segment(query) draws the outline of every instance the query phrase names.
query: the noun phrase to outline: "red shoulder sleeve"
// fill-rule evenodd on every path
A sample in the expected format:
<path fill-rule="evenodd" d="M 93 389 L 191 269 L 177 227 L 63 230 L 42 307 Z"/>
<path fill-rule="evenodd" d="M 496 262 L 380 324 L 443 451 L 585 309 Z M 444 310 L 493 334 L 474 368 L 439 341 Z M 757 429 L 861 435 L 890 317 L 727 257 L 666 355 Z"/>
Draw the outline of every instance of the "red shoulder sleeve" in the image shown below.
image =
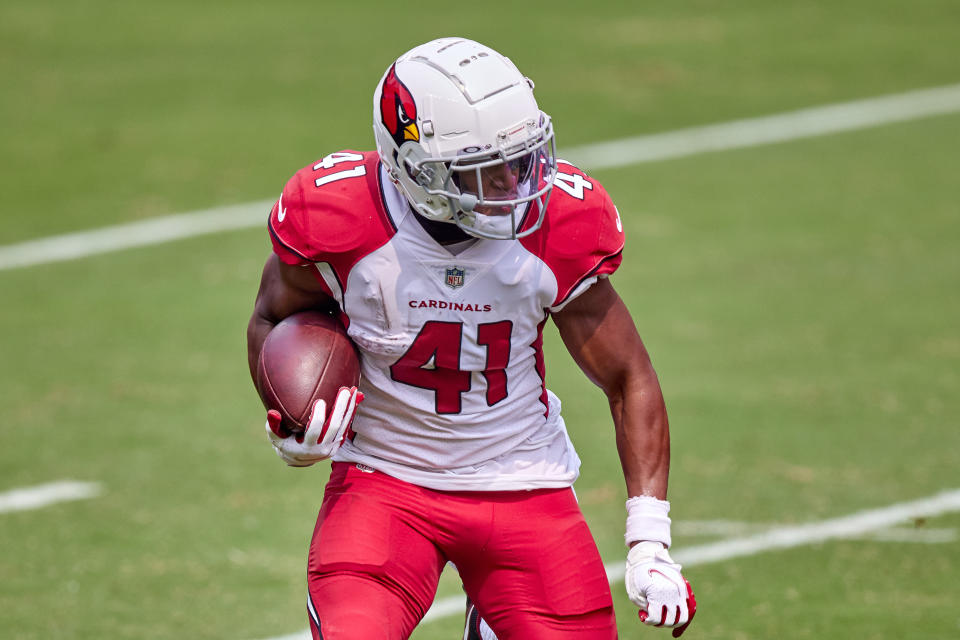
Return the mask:
<path fill-rule="evenodd" d="M 376 152 L 357 152 L 348 150 L 330 154 L 319 161 L 301 169 L 286 183 L 280 197 L 271 210 L 268 226 L 274 251 L 285 263 L 297 265 L 325 262 L 332 266 L 342 286 L 350 269 L 360 258 L 381 246 L 397 231 L 384 206 L 379 184 L 379 160 Z"/>
<path fill-rule="evenodd" d="M 603 186 L 572 165 L 561 162 L 558 174 L 551 193 L 544 222 L 539 230 L 521 240 L 525 247 L 544 261 L 558 280 L 558 294 L 551 306 L 558 306 L 566 302 L 580 284 L 592 277 L 612 274 L 620 266 L 625 238 L 618 211 Z"/>

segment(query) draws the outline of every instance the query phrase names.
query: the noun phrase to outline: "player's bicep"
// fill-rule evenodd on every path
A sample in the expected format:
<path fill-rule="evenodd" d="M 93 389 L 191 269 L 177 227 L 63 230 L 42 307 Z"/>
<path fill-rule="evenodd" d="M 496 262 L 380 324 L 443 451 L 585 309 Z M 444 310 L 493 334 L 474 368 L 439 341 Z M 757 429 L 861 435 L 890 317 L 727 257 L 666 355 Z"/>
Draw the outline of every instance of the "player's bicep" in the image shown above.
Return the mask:
<path fill-rule="evenodd" d="M 588 377 L 609 395 L 618 391 L 631 376 L 645 373 L 646 369 L 651 367 L 648 355 L 627 308 L 607 279 L 600 279 L 586 291 L 553 315 L 562 339 L 570 354 Z"/>
<path fill-rule="evenodd" d="M 283 262 L 275 254 L 271 254 L 265 265 L 255 305 L 255 314 L 274 324 L 299 311 L 310 309 L 321 309 L 330 310 L 335 303 L 325 290 L 317 276 L 314 265 L 291 265 Z"/>
<path fill-rule="evenodd" d="M 247 329 L 248 362 L 250 367 L 251 375 L 255 380 L 256 362 L 263 343 L 271 329 L 283 319 L 300 311 L 311 309 L 333 311 L 336 307 L 335 301 L 325 292 L 324 287 L 315 274 L 315 269 L 313 265 L 300 266 L 287 264 L 280 260 L 276 254 L 271 254 L 265 264 L 253 311 Z"/>

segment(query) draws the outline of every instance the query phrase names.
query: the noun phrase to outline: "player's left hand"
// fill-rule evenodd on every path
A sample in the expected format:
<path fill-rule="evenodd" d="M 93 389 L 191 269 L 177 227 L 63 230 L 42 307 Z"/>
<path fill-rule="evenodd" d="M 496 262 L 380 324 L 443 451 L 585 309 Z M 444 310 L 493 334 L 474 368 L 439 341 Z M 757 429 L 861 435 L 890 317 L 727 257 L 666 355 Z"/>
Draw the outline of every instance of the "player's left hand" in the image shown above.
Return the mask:
<path fill-rule="evenodd" d="M 640 542 L 631 548 L 627 557 L 625 578 L 626 588 L 630 600 L 640 608 L 639 617 L 646 625 L 673 627 L 673 637 L 677 638 L 684 632 L 692 620 L 696 611 L 696 602 L 690 583 L 681 575 L 681 567 L 672 560 L 663 544 L 656 542 Z"/>
<path fill-rule="evenodd" d="M 307 429 L 303 434 L 291 435 L 282 428 L 280 412 L 270 409 L 267 414 L 266 432 L 279 457 L 290 466 L 305 467 L 333 456 L 345 438 L 358 406 L 363 399 L 363 394 L 355 387 L 341 387 L 328 414 L 325 400 L 316 400 L 312 410 Z"/>

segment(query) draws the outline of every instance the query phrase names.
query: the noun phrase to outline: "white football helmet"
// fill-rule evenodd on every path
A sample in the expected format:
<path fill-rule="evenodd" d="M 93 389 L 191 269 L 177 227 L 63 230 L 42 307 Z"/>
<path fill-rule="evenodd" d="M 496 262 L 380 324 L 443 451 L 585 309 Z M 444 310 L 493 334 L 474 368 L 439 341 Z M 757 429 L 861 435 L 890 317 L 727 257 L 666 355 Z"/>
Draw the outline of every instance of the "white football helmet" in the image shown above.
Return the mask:
<path fill-rule="evenodd" d="M 550 118 L 539 109 L 533 94 L 533 85 L 508 58 L 477 42 L 460 38 L 443 38 L 421 45 L 402 55 L 384 74 L 375 91 L 373 107 L 375 138 L 379 155 L 395 184 L 401 189 L 415 211 L 428 219 L 454 223 L 466 232 L 480 238 L 509 239 L 526 236 L 541 227 L 557 169 L 554 136 Z M 537 207 L 539 218 L 531 223 L 524 220 L 531 204 Z"/>

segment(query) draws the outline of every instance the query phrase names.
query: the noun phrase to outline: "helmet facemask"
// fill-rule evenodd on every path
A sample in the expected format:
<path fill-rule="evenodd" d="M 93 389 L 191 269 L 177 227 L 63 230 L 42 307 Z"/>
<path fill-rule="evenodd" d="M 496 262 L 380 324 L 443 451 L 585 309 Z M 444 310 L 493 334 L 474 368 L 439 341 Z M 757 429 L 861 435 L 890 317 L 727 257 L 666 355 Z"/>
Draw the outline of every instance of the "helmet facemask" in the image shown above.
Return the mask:
<path fill-rule="evenodd" d="M 460 152 L 453 159 L 427 156 L 419 145 L 403 145 L 398 158 L 408 178 L 416 183 L 426 196 L 421 204 L 410 200 L 422 215 L 431 219 L 452 222 L 468 234 L 485 239 L 512 239 L 528 235 L 540 228 L 557 169 L 554 139 L 550 119 L 543 114 L 541 126 L 525 125 L 528 135 L 519 144 L 505 133 L 497 136 L 507 144 L 492 153 L 489 149 L 468 148 Z M 537 206 L 540 218 L 520 232 L 530 204 Z"/>

